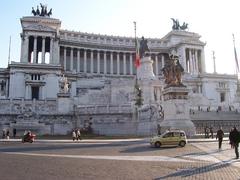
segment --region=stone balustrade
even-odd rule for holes
[[[121,113],[131,113],[132,111],[131,105],[100,105],[84,106],[80,106],[80,105],[75,108],[75,112],[79,114],[104,114]]]
[[[39,114],[57,114],[57,101],[55,100],[39,100],[37,101],[33,100],[15,99],[2,99],[0,102],[0,113],[1,115],[6,114],[20,114],[24,113],[25,114],[30,114],[34,113]]]

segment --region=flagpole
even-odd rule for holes
[[[136,30],[136,21],[132,22],[134,23],[134,30],[135,44],[135,56],[138,56],[137,55],[137,47],[138,49],[137,45],[137,41]],[[136,84],[137,82],[137,67],[136,69]],[[136,58],[138,57],[135,57],[135,62],[136,60]]]
[[[8,66],[10,63],[10,58],[11,46],[11,35],[10,37],[9,44],[9,48],[8,61]]]
[[[236,69],[237,81],[237,88],[236,93],[238,97],[240,94],[240,88],[239,75],[238,77],[239,72],[239,68],[237,54],[235,44],[235,39],[234,34],[232,34],[233,38],[234,51],[235,59],[236,63],[235,61],[236,65]]]
[[[234,52],[235,59],[236,67],[236,71],[237,77],[239,72],[239,67],[237,54],[235,44],[235,39],[234,34],[232,34],[233,38]]]
[[[136,75],[136,79],[135,83],[134,88],[136,95],[135,93],[136,97],[136,99],[135,106],[136,104],[139,108],[142,104],[142,91],[139,86],[138,81],[137,71],[139,66],[140,66],[140,60],[139,51],[137,38],[136,33],[136,23],[134,20],[133,24],[134,22],[134,26],[135,42],[135,61]]]
[[[214,74],[216,74],[216,63],[215,58],[216,60],[215,53],[216,52],[212,51],[213,56],[214,70]]]

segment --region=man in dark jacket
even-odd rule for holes
[[[222,127],[220,127],[220,128],[217,132],[216,139],[218,139],[218,143],[219,141],[218,145],[219,143],[219,151],[221,148],[223,139],[224,133],[222,129]]]
[[[230,136],[232,137],[230,137],[231,139],[235,149],[236,159],[239,159],[239,154],[238,150],[240,138],[240,134],[235,126]]]

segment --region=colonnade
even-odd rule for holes
[[[202,55],[201,54],[201,50],[195,49],[187,48],[185,49],[186,57],[186,72],[187,72],[191,74],[196,74],[201,73],[203,69],[202,64],[202,58],[201,60]]]
[[[37,63],[51,63],[53,58],[53,42],[54,38],[52,37],[41,36],[29,35],[24,35],[26,36],[22,39],[21,54],[21,60],[22,62]],[[39,57],[40,55],[41,53],[41,58]]]
[[[132,75],[136,74],[136,69],[134,66],[135,57],[135,53],[131,51],[108,51],[100,49],[90,49],[71,47],[61,46],[60,51],[60,62],[64,68],[65,71],[71,71],[89,73],[105,74],[128,75]],[[161,55],[157,53],[152,53],[151,56],[152,56],[154,73],[157,75],[161,74],[161,68],[164,68],[165,59],[164,55]]]

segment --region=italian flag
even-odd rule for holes
[[[136,52],[135,59],[135,66],[136,68],[140,67],[140,59],[139,48],[139,44],[137,39],[135,36],[135,54]]]

